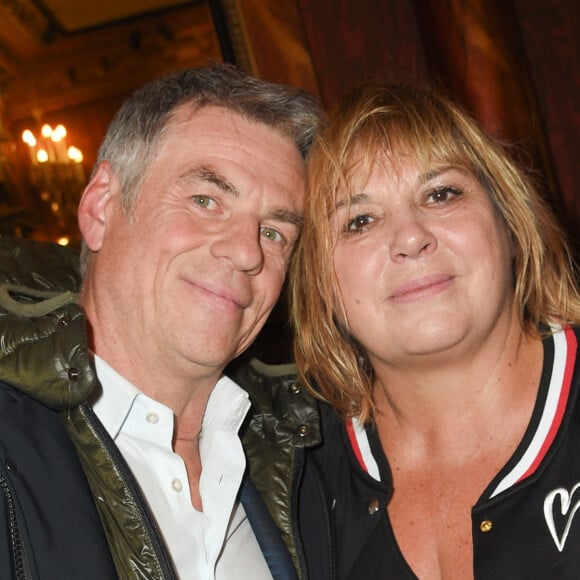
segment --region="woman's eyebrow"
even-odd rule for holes
[[[456,171],[465,174],[469,174],[464,168],[453,165],[447,166],[436,168],[419,175],[417,179],[419,183],[423,184],[427,183],[432,180],[437,178],[446,173],[452,171]]]
[[[352,205],[360,203],[366,203],[369,199],[369,195],[365,193],[360,193],[347,197],[349,198],[343,198],[337,201],[335,205],[335,211],[347,205]]]

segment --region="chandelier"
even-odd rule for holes
[[[24,130],[22,134],[22,141],[27,145],[30,158],[30,181],[40,198],[47,206],[57,222],[58,228],[63,234],[60,243],[67,244],[71,237],[77,237],[76,213],[81,193],[86,183],[86,177],[83,165],[83,154],[79,148],[67,142],[67,131],[64,125],[60,124],[53,128],[50,124],[44,124],[38,137],[29,129]]]

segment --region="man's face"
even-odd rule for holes
[[[104,203],[102,232],[95,236],[94,227],[85,234],[89,247],[97,252],[84,295],[98,351],[122,372],[127,360],[131,366],[154,364],[185,374],[194,367],[206,367],[219,370],[253,342],[279,296],[292,250],[298,234],[304,194],[304,165],[299,153],[292,141],[265,125],[250,121],[225,108],[208,106],[192,113],[188,108],[178,109],[164,132],[157,154],[147,169],[135,208],[127,217],[120,210],[118,181],[114,174]]]

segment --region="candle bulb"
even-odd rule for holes
[[[42,136],[46,139],[49,139],[51,136],[53,131],[51,126],[48,124],[44,124],[41,128],[41,132]]]
[[[36,157],[38,162],[40,163],[44,163],[48,162],[49,158],[48,151],[47,153],[46,149],[40,148],[37,152]]]
[[[41,136],[45,139],[44,148],[47,153],[47,161],[53,163],[54,163],[56,159],[55,148],[52,142],[53,128],[48,124],[44,124],[41,128]]]
[[[68,157],[74,164],[75,168],[75,176],[79,183],[84,185],[85,179],[84,169],[82,163],[83,159],[83,155],[80,149],[74,146],[70,146],[67,151]]]
[[[22,140],[28,147],[29,152],[32,164],[35,165],[37,164],[36,143],[37,143],[36,139],[31,131],[27,129],[22,134]]]
[[[68,163],[67,148],[66,143],[64,138],[66,134],[66,131],[62,125],[59,125],[52,133],[51,138],[54,148],[57,163]],[[60,126],[64,131],[57,131]]]

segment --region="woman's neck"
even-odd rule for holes
[[[478,446],[484,439],[525,429],[533,409],[542,368],[542,344],[540,338],[526,336],[518,326],[505,335],[504,341],[482,345],[480,349],[462,357],[451,357],[436,364],[417,364],[396,367],[377,366],[374,392],[376,407],[376,420],[384,444],[399,442],[428,454],[441,452],[446,455],[461,447]]]

